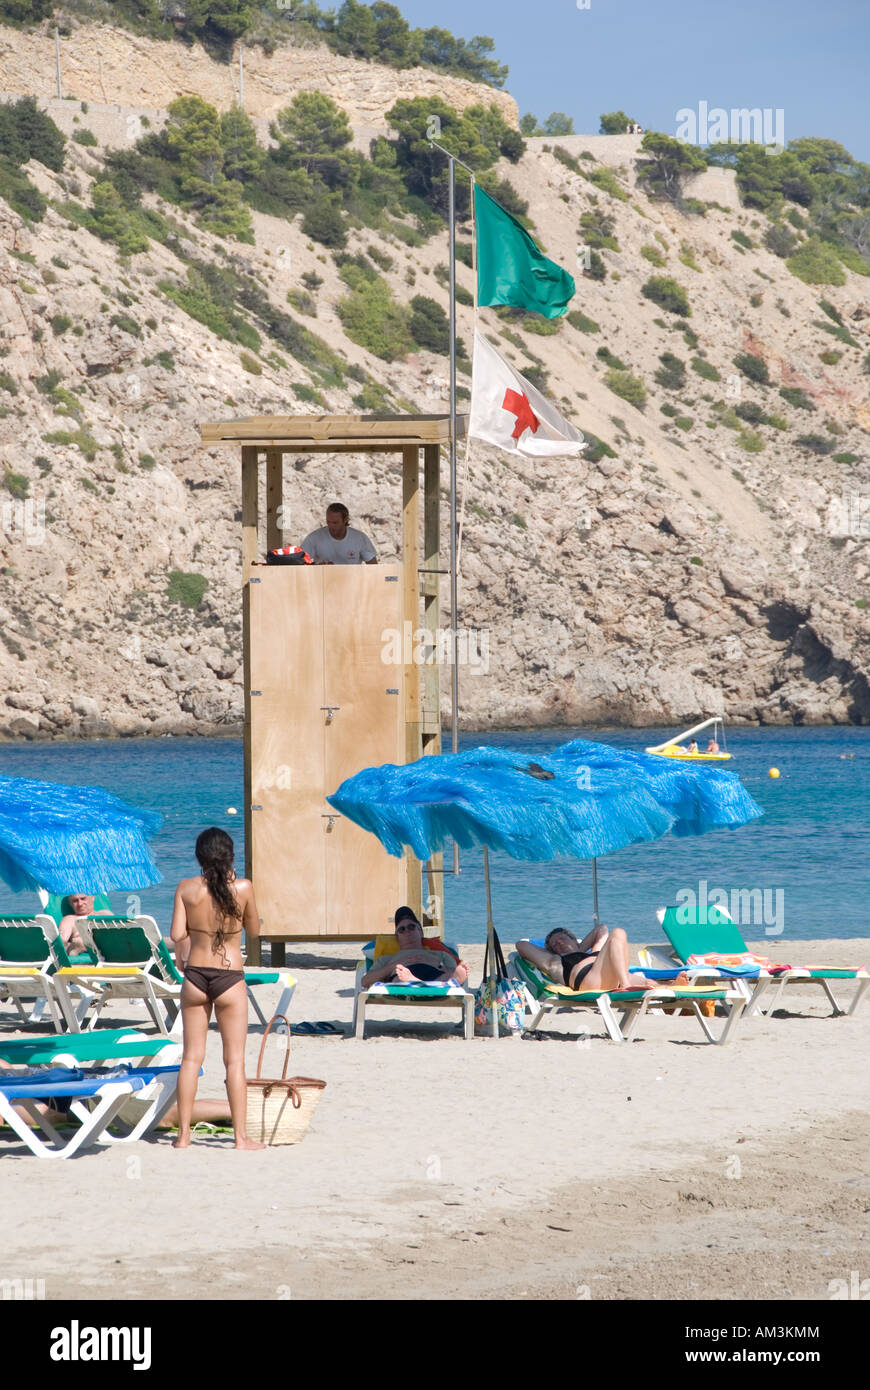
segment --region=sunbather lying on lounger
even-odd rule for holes
[[[65,901],[70,910],[68,914],[63,916],[59,925],[60,936],[68,951],[74,953],[81,952],[85,949],[83,941],[75,926],[76,918],[92,915],[111,915],[111,909],[98,909],[95,913],[94,896],[75,893],[67,894]]]
[[[424,947],[424,930],[410,907],[402,906],[395,915],[396,952],[380,958],[377,964],[362,976],[361,984],[364,989],[377,982],[406,983],[445,983],[451,980],[463,985],[468,977],[468,969],[464,962],[460,962],[452,951],[440,942]]]
[[[601,991],[656,988],[660,983],[629,972],[629,952],[626,933],[618,927],[609,933],[605,925],[601,924],[580,941],[569,929],[555,928],[548,935],[543,949],[525,940],[517,941],[517,953],[548,975],[554,982],[576,990],[583,989]],[[687,983],[687,978],[680,977],[677,983]]]

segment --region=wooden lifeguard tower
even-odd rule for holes
[[[408,902],[420,916],[423,908],[422,865],[409,853],[403,861],[388,855],[375,838],[333,811],[325,799],[345,778],[370,765],[407,762],[441,750],[440,665],[414,663],[415,633],[425,628],[438,652],[440,556],[440,449],[450,443],[450,416],[261,416],[203,425],[203,445],[233,445],[241,448],[246,873],[255,883],[263,940],[271,941],[272,962],[283,961],[285,941],[366,939],[379,930],[392,931],[394,908]],[[298,536],[280,530],[285,455],[302,454],[375,453],[401,456],[402,556],[400,564],[341,566],[265,566],[265,552],[299,540],[324,520],[314,515]],[[430,913],[441,930],[443,896],[439,862],[429,867],[427,902],[434,898],[439,910]],[[390,657],[386,632],[399,634],[400,662]],[[465,435],[466,418],[456,419],[456,438]],[[257,964],[258,943],[251,943],[250,964]],[[261,484],[260,460],[265,457],[265,488]]]

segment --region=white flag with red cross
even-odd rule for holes
[[[542,458],[557,457],[578,457],[587,445],[583,435],[560,415],[543,395],[502,357],[479,332],[475,332],[469,436],[525,456]]]

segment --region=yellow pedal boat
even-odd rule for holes
[[[723,747],[719,746],[717,735],[721,727],[721,736],[724,745],[724,722],[721,716],[714,716],[659,745],[645,748],[647,753],[679,760],[706,763],[719,763],[731,760],[732,755]],[[695,736],[713,725],[713,732],[709,741],[716,745],[713,750],[683,746],[683,740],[694,740]]]

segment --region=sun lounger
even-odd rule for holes
[[[354,1036],[361,1040],[365,1037],[366,1008],[372,1005],[387,1005],[392,1007],[443,1008],[457,1008],[462,1010],[465,1040],[472,1040],[474,1035],[474,993],[464,986],[450,983],[390,984],[378,982],[364,989],[361,983],[362,977],[374,964],[377,943],[374,939],[363,946],[363,959],[358,965],[356,973],[353,1022]]]
[[[105,916],[93,916],[85,919],[77,919],[77,928],[100,968],[100,972],[93,970],[60,972],[64,980],[77,978],[80,982],[102,985],[105,993],[98,1003],[91,1026],[95,1023],[100,1010],[110,999],[143,997],[160,1030],[166,1032],[161,1003],[166,1012],[171,1031],[175,1031],[179,1022],[176,1013],[183,977],[154,919],[150,917],[124,918]],[[287,1013],[296,984],[295,978],[286,970],[244,967],[245,983],[249,1001],[260,1022],[265,1026],[266,1019],[255,997],[254,988],[279,985],[281,992],[275,1013]]]
[[[181,1044],[179,1040],[141,1032],[132,1028],[112,1029],[104,1028],[82,1033],[0,1039],[0,1059],[14,1066],[34,1066],[39,1065],[96,1066],[119,1062],[147,1065],[155,1057],[162,1064],[170,1064],[180,1060]]]
[[[92,990],[94,1008],[86,1024],[93,1029],[105,1004],[118,1000],[142,1000],[160,1033],[166,1035],[180,1026],[179,998],[182,980],[176,969],[170,953],[154,919],[145,915],[133,918],[105,916],[76,919],[76,928],[95,964],[74,963],[58,970],[56,976],[57,988],[84,987]]]
[[[295,978],[286,970],[244,966],[246,988],[250,1005],[260,1022],[265,1026],[267,1021],[253,991],[259,987],[279,985],[281,993],[273,1014],[289,1014],[289,1007],[296,984]],[[40,895],[44,902],[44,912],[59,924],[63,916],[70,913],[69,897],[40,891]],[[112,908],[107,895],[97,895],[94,899],[96,921],[135,924],[135,918],[104,917],[100,919],[96,910]],[[167,947],[165,955],[160,960],[167,973],[167,979],[178,984],[182,983],[182,978]],[[99,963],[95,957],[91,963],[111,964],[107,959]]]
[[[93,996],[76,990],[58,989],[55,975],[59,967],[72,965],[74,958],[69,956],[59,934],[57,925],[49,915],[40,914],[33,916],[0,916],[0,999],[10,1000],[14,1005],[23,1024],[42,1022],[47,1008],[53,1025],[59,1033],[65,1025],[72,1031],[78,1031],[80,1017]],[[26,1012],[22,1004],[31,1000],[30,1013]]]
[[[680,973],[686,973],[690,984],[725,985],[743,994],[748,1004],[751,999],[754,985],[759,979],[761,969],[757,964],[729,965],[691,964],[678,961],[671,950],[664,946],[651,945],[638,948],[639,966],[630,968],[652,979],[673,978]]]
[[[267,1021],[254,994],[254,988],[277,985],[282,990],[277,1004],[272,1012],[272,1016],[280,1014],[289,1015],[289,1007],[296,985],[296,978],[285,969],[249,967],[245,965],[244,970],[245,983],[250,1005],[261,1023],[265,1026]]]
[[[733,1039],[746,1002],[742,992],[730,987],[662,985],[652,990],[603,991],[594,989],[576,991],[555,983],[534,965],[517,953],[512,953],[509,963],[510,969],[522,981],[534,1019],[524,1029],[525,1033],[536,1033],[545,1014],[552,1009],[596,1009],[612,1042],[632,1041],[642,1017],[649,1011],[671,1013],[690,1008],[709,1043],[725,1044]],[[726,1009],[727,1017],[719,1036],[715,1035],[700,1005],[711,1002]]]
[[[51,977],[37,967],[17,967],[1,966],[0,971],[0,1003],[11,1002],[15,1007],[22,1023],[39,1022],[44,1011],[44,1005],[48,1006],[51,1021],[57,1032],[62,1032],[64,1025],[61,1006]],[[27,1001],[32,1005],[29,1015],[23,1006]],[[43,1008],[37,1008],[42,1003]]]
[[[733,968],[733,962],[743,957],[749,965],[760,965],[756,982],[747,988],[748,999],[747,1014],[763,1012],[771,1013],[780,1003],[786,987],[793,985],[817,985],[823,990],[831,1006],[832,1016],[853,1015],[870,984],[870,973],[863,967],[846,968],[818,966],[764,965],[753,957],[738,927],[724,910],[715,905],[703,908],[672,907],[659,910],[659,920],[677,961],[685,962],[692,958],[713,957],[713,966],[723,969]],[[857,988],[847,1011],[839,1007],[829,981],[855,979]],[[717,962],[716,957],[729,957],[730,964]],[[767,1001],[766,1010],[761,1006]]]
[[[133,1069],[119,1068],[108,1071],[90,1072],[67,1068],[42,1069],[34,1075],[10,1077],[5,1075],[0,1080],[0,1117],[32,1152],[40,1157],[69,1158],[84,1147],[92,1144],[129,1141],[138,1138],[160,1120],[174,1102],[177,1084],[178,1066]],[[71,1101],[71,1112],[80,1123],[78,1127],[64,1137],[37,1107],[37,1102],[66,1095]],[[117,1119],[126,1100],[134,1095],[149,1102],[146,1112],[140,1116],[131,1132],[122,1136],[109,1136],[106,1129]],[[23,1107],[35,1123],[34,1129],[16,1112],[15,1106]]]

